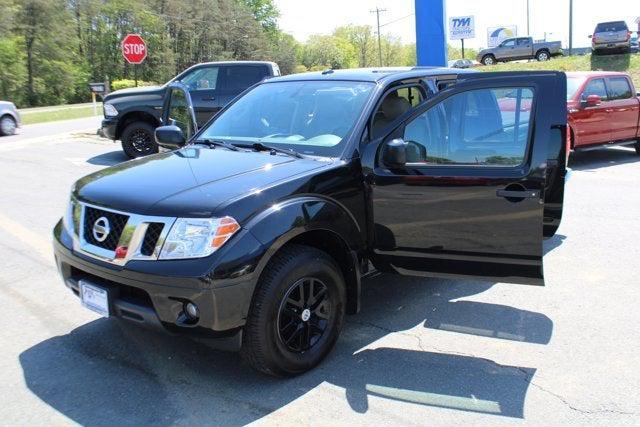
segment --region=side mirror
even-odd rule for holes
[[[585,101],[584,99],[581,103],[583,107],[594,107],[600,104],[601,104],[601,99],[599,95],[589,95]]]
[[[384,144],[383,149],[382,156],[382,160],[384,164],[390,168],[401,168],[405,166],[407,161],[406,147],[407,145],[405,141],[400,138],[396,138]]]
[[[172,125],[161,126],[155,129],[155,139],[157,144],[162,147],[171,150],[179,149],[185,145],[186,141],[183,131],[177,126],[172,124]]]
[[[590,40],[593,36],[594,35],[588,35],[588,37]]]

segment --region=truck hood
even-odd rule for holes
[[[94,173],[76,181],[74,193],[79,200],[96,205],[137,214],[178,217],[207,217],[216,214],[219,207],[229,201],[251,194],[259,194],[261,190],[278,182],[325,167],[331,163],[309,158],[297,159],[284,155],[272,155],[268,152],[232,151],[222,148],[209,148],[189,146],[177,151],[147,157],[130,161]]]
[[[117,90],[110,93],[104,98],[104,102],[108,101],[123,97],[139,95],[156,94],[160,93],[164,90],[164,86],[145,86],[143,87],[137,87]]]

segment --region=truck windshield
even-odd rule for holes
[[[240,145],[258,143],[281,146],[304,154],[324,156],[338,156],[341,152],[343,139],[355,124],[374,87],[374,83],[339,81],[293,81],[289,82],[272,82],[261,84],[242,97],[214,119],[198,138],[220,140]]]
[[[567,100],[569,100],[573,98],[577,91],[585,80],[583,77],[568,77],[567,80]]]

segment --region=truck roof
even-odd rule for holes
[[[368,68],[346,69],[327,70],[319,72],[311,72],[288,75],[269,79],[269,82],[280,81],[307,81],[316,80],[351,81],[378,82],[389,79],[407,79],[434,75],[456,75],[469,72],[468,70],[440,67],[380,67],[378,68]]]
[[[582,77],[584,78],[598,76],[622,76],[629,77],[628,73],[613,71],[573,71],[569,72],[566,72],[567,77],[571,78],[572,77]]]
[[[204,62],[195,64],[189,68],[197,67],[205,65],[221,65],[233,64],[256,65],[278,65],[274,62],[270,61],[263,61],[241,60],[232,60],[230,61],[220,61]]]

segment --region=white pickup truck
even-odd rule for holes
[[[498,62],[527,59],[535,59],[539,61],[545,61],[549,59],[553,56],[562,55],[563,53],[560,41],[544,42],[534,42],[531,37],[516,37],[503,40],[497,47],[481,50],[477,56],[477,60],[485,65],[492,65]]]

